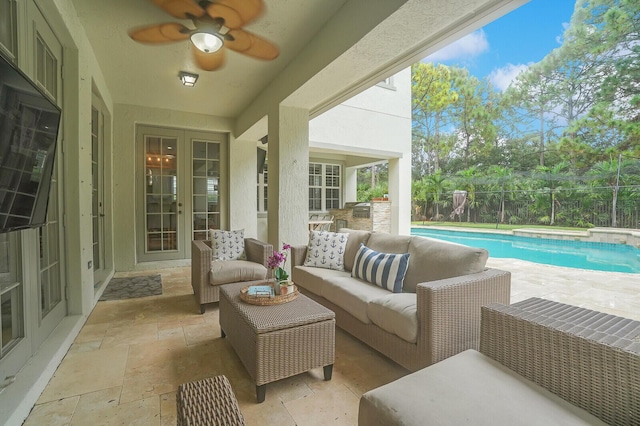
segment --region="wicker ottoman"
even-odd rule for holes
[[[259,403],[264,401],[266,393],[266,384],[275,381],[302,373],[314,368],[323,367],[325,380],[330,380],[335,356],[335,313],[303,295],[299,295],[295,300],[278,305],[260,306],[245,303],[239,298],[240,290],[250,283],[235,283],[220,286],[219,319],[223,336],[228,339],[256,385],[257,399]]]
[[[198,425],[228,425],[233,426],[246,425],[229,382],[226,376],[215,376],[215,377],[179,385],[176,396],[177,408],[177,426]]]

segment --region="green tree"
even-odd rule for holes
[[[451,117],[451,123],[456,129],[462,148],[463,168],[469,167],[471,159],[479,157],[487,158],[496,140],[497,131],[494,122],[497,118],[500,103],[498,94],[486,80],[481,81],[470,75],[466,68],[451,68],[454,90],[457,94],[457,101],[452,104]]]
[[[499,194],[499,200],[498,221],[501,223],[505,223],[505,204],[506,198],[513,198],[513,191],[518,187],[517,182],[513,177],[513,170],[508,167],[493,165],[488,168],[487,175],[492,178],[492,182],[490,183],[490,187],[493,193]]]
[[[418,140],[426,154],[426,159],[429,166],[428,171],[438,171],[440,167],[440,160],[442,156],[448,154],[440,139],[441,129],[444,123],[444,113],[447,109],[457,98],[457,94],[452,91],[450,72],[448,66],[437,64],[418,62],[412,66],[412,111],[414,140]]]
[[[456,180],[457,184],[456,188],[467,191],[467,222],[471,222],[471,209],[477,208],[476,191],[476,182],[478,174],[478,169],[476,166],[472,166],[466,169],[460,170],[456,173],[457,179]]]
[[[557,192],[562,189],[563,184],[566,180],[567,176],[565,173],[569,166],[568,162],[561,162],[551,167],[547,166],[539,166],[537,170],[539,178],[543,183],[543,189],[549,192],[550,217],[549,224],[554,226],[555,222],[556,209],[557,199],[556,201]]]
[[[424,177],[423,181],[424,181],[423,187],[425,191],[425,200],[432,201],[435,209],[433,216],[437,221],[440,215],[439,210],[441,205],[447,205],[446,201],[442,201],[442,196],[448,186],[449,181],[447,177],[443,175],[441,171],[436,172]]]
[[[551,80],[548,74],[548,65],[539,63],[533,65],[517,76],[505,93],[505,103],[511,107],[515,106],[516,111],[520,110],[524,114],[524,119],[520,120],[515,124],[527,133],[536,135],[538,143],[539,165],[544,166],[545,149],[546,145],[545,141],[551,137],[553,125],[547,119],[557,104],[552,95]],[[538,130],[533,129],[537,124]]]
[[[616,159],[611,158],[609,161],[602,161],[595,164],[588,173],[593,179],[591,182],[592,186],[597,188],[602,187],[608,187],[611,191],[612,208],[611,215],[611,227],[617,227],[617,204],[620,187],[631,177],[627,174],[627,170],[631,169],[636,166],[629,160],[621,161],[621,155]]]

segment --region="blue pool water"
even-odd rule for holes
[[[605,271],[636,273],[640,273],[640,250],[629,245],[605,243],[559,240],[490,233],[455,231],[435,229],[412,228],[411,233],[415,235],[436,238],[465,245],[487,249],[491,257],[500,258],[514,258],[539,263],[560,266]]]

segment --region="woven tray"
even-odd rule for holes
[[[276,294],[274,297],[254,296],[247,294],[248,290],[250,286],[245,287],[241,289],[240,294],[240,299],[245,302],[250,304],[266,306],[267,305],[275,305],[289,302],[296,299],[298,297],[299,293],[297,286],[294,283],[294,291],[285,295]]]

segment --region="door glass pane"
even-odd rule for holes
[[[0,358],[7,354],[10,350],[24,335],[23,285],[21,281],[20,270],[20,246],[15,233],[0,234],[0,328],[2,332],[0,343]]]
[[[146,252],[152,252],[173,251],[178,250],[177,219],[178,211],[177,207],[178,193],[177,166],[178,162],[177,147],[177,138],[146,136],[145,141],[145,172],[146,226],[147,237],[146,242]]]
[[[192,208],[193,232],[193,239],[208,239],[207,229],[220,229],[220,189],[221,185],[220,176],[220,146],[219,142],[200,141],[193,141],[192,166],[192,184],[193,204]]]
[[[2,330],[1,351],[1,356],[6,355],[19,339],[24,336],[22,301],[22,286],[20,285],[3,293],[0,297],[0,325]]]

